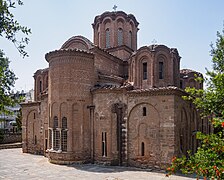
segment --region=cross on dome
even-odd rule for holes
[[[114,12],[115,10],[116,12],[117,7],[115,4],[113,7]]]

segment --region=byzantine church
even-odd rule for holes
[[[181,58],[176,48],[171,48],[161,44],[154,44],[137,48],[138,22],[134,15],[119,11],[112,11],[96,16],[92,24],[93,32],[93,42],[82,36],[74,36],[67,40],[59,49],[46,53],[45,58],[49,65],[46,69],[39,69],[34,74],[35,101],[22,104],[22,148],[25,153],[41,154],[47,157],[50,162],[58,164],[85,163],[99,163],[111,165],[132,166],[146,168],[164,168],[171,163],[172,157],[186,154],[188,149],[195,153],[198,144],[195,135],[195,131],[210,132],[211,128],[207,119],[202,119],[192,102],[183,100],[183,96],[187,95],[184,89],[188,87],[203,88],[203,84],[195,80],[195,76],[202,76],[201,73],[188,69],[180,69],[180,62]]]

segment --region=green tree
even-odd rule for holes
[[[9,62],[8,58],[4,57],[4,55],[2,51],[0,49],[0,112],[6,113],[10,113],[9,112],[6,108],[6,106],[13,106],[16,102],[17,100],[13,98],[11,98],[11,89],[14,85],[15,84],[15,80],[17,79],[15,75],[9,68]]]
[[[24,49],[27,44],[28,44],[29,40],[28,36],[31,32],[31,29],[28,28],[24,26],[21,26],[15,18],[13,14],[11,12],[12,9],[16,8],[16,5],[20,5],[19,6],[23,5],[23,2],[20,0],[0,0],[0,36],[7,39],[13,43],[23,57],[28,56],[27,52]],[[22,34],[21,38],[17,37],[17,36],[21,34]]]
[[[19,52],[22,57],[24,57],[28,56],[27,52],[25,50],[25,46],[28,44],[29,40],[28,36],[31,32],[31,30],[25,26],[21,26],[15,18],[11,11],[13,9],[17,7],[15,6],[20,6],[24,3],[20,0],[0,0],[0,37],[7,39],[13,43]],[[14,87],[15,81],[17,79],[14,73],[10,70],[9,66],[9,62],[8,58],[6,58],[3,51],[0,46],[0,113],[4,112],[4,113],[8,112],[5,108],[5,106],[12,106],[15,102],[16,100],[11,98],[10,93],[11,95],[11,88]],[[23,38],[18,38],[21,37]]]
[[[22,129],[22,111],[20,107],[19,112],[16,119],[16,124],[19,131]]]
[[[167,169],[169,175],[175,173],[179,170],[186,174],[191,173],[189,174],[195,173],[197,177],[201,177],[215,179],[224,179],[224,27],[222,32],[217,32],[217,39],[215,45],[211,45],[212,66],[212,70],[207,70],[207,78],[205,79],[198,78],[199,81],[203,81],[207,82],[207,88],[204,90],[198,90],[194,88],[188,88],[185,90],[189,93],[189,97],[183,97],[187,100],[192,100],[196,107],[202,111],[202,116],[209,117],[211,118],[211,121],[214,127],[214,133],[210,134],[204,134],[200,132],[197,133],[197,139],[199,139],[202,145],[198,148],[196,154],[191,155],[190,151],[188,157],[184,156],[179,158],[174,157],[172,161],[172,165]]]

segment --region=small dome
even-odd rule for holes
[[[65,42],[62,46],[61,49],[76,49],[88,51],[93,47],[93,43],[89,40],[86,38],[82,36],[74,36],[72,37]]]

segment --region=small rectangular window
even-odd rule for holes
[[[146,107],[143,107],[143,116],[146,116]]]
[[[143,80],[146,80],[147,78],[147,63],[145,63],[147,62],[143,63]]]
[[[164,77],[164,73],[163,70],[164,72],[163,62],[159,62],[159,79],[163,79]]]
[[[145,154],[145,145],[143,141],[141,144],[141,156],[144,156]]]

